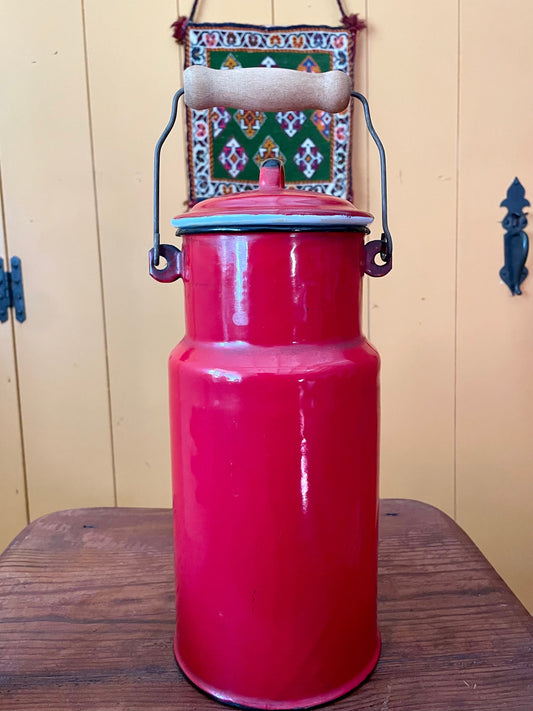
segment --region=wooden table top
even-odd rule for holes
[[[48,710],[207,711],[225,708],[189,684],[176,666],[173,654],[174,607],[171,511],[155,509],[97,508],[53,513],[30,524],[0,557],[0,709]],[[330,706],[339,711],[503,711],[533,711],[533,631],[532,618],[461,529],[452,520],[433,507],[409,500],[382,500],[380,519],[379,613],[383,649],[376,671],[355,691]]]

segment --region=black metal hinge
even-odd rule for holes
[[[10,261],[11,267],[11,272],[4,270],[4,261],[0,257],[0,322],[6,322],[8,319],[9,308],[14,308],[16,320],[20,322],[25,321],[26,317],[21,268],[21,260],[17,257],[12,257]]]

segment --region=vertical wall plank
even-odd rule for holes
[[[201,0],[198,4],[194,20],[197,22],[229,22],[261,24],[272,24],[272,0],[255,0],[255,2],[244,2],[241,0],[226,0],[222,3],[217,0]],[[188,15],[193,4],[193,0],[179,0],[180,14]]]
[[[170,26],[177,16],[176,0],[156,0],[149,5],[143,0],[84,0],[88,69],[107,328],[113,432],[118,505],[167,506],[171,502],[167,394],[167,361],[170,350],[183,336],[182,283],[158,284],[148,275],[148,252],[152,242],[153,151],[157,140],[168,120],[173,93],[182,85],[178,64],[178,48],[172,37]],[[161,197],[161,241],[174,242],[174,231],[170,226],[170,218],[186,208],[185,167],[179,122],[183,122],[183,106],[180,106],[177,130],[171,133],[162,151]]]
[[[423,3],[416,0],[395,3],[390,0],[369,0],[368,24],[369,63],[369,98],[375,124],[387,150],[389,186],[389,221],[395,244],[394,268],[386,278],[370,282],[370,338],[382,355],[382,438],[381,493],[385,496],[410,497],[427,501],[452,514],[454,510],[454,414],[456,198],[457,46],[458,19],[456,2]],[[378,160],[371,154],[369,163],[371,176],[370,205],[379,205]]]
[[[10,253],[22,258],[28,321],[15,327],[19,372],[30,512],[32,518],[56,508],[114,504],[103,323],[86,92],[81,5],[71,0],[51,0],[42,4],[26,0],[1,2],[0,73],[2,86],[2,110],[0,114],[1,154],[7,241]]]
[[[17,380],[12,322],[13,316],[12,311],[8,321],[0,324],[0,479],[0,553],[27,523],[27,506],[21,433],[17,387]],[[4,262],[4,268],[8,268],[8,255],[5,249],[4,220],[1,181],[0,184],[0,255]]]
[[[460,179],[458,281],[457,444],[457,510],[458,520],[517,594],[533,611],[533,521],[530,510],[533,499],[533,276],[529,276],[523,286],[524,295],[513,297],[498,276],[503,263],[503,230],[500,223],[506,213],[499,205],[515,175],[526,188],[526,196],[533,203],[533,98],[530,69],[533,65],[533,46],[526,30],[533,22],[533,5],[519,0],[461,0],[461,115],[459,154]],[[531,215],[527,233],[533,238]]]

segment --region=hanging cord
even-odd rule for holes
[[[186,33],[187,26],[189,22],[193,22],[199,0],[194,0],[194,1],[189,17],[183,16],[179,16],[178,19],[170,26],[173,30],[173,36],[175,40],[178,44],[184,44]]]
[[[351,32],[353,36],[354,44],[355,44],[356,37],[358,32],[366,28],[366,24],[364,20],[360,20],[358,14],[356,13],[348,15],[345,11],[342,4],[341,0],[336,0],[339,10],[341,14],[341,21],[344,27]]]

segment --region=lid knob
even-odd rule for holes
[[[283,189],[285,186],[284,170],[282,161],[276,158],[272,158],[264,161],[261,165],[259,179],[259,189]]]

